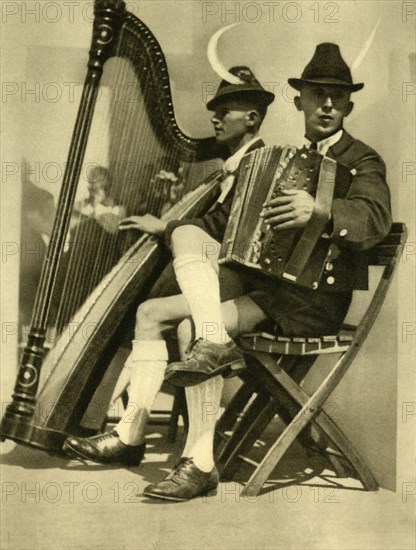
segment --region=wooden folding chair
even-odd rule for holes
[[[384,267],[379,282],[366,311],[358,325],[345,325],[337,336],[323,336],[319,338],[288,338],[265,333],[253,333],[241,335],[239,343],[244,352],[248,368],[240,375],[243,383],[217,424],[216,449],[222,480],[230,480],[243,460],[253,463],[245,457],[277,413],[287,426],[272,445],[260,463],[256,463],[256,468],[242,491],[243,495],[257,496],[263,485],[295,439],[307,446],[317,444],[308,432],[312,424],[325,436],[324,450],[338,476],[342,477],[353,472],[360,480],[365,490],[378,490],[377,482],[359,454],[335,422],[322,408],[325,402],[342,379],[362,346],[383,304],[407,236],[406,226],[401,223],[394,223],[387,238],[371,251],[370,265]],[[312,395],[308,395],[300,385],[306,374],[319,356],[324,354],[341,354],[332,369]]]

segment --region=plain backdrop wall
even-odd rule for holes
[[[365,82],[365,88],[353,96],[356,106],[345,125],[351,133],[374,147],[386,161],[392,196],[394,219],[407,222],[410,231],[409,243],[397,277],[378,321],[362,352],[328,404],[328,413],[333,414],[369,462],[382,486],[400,490],[404,483],[412,482],[411,458],[408,451],[415,422],[413,393],[414,381],[413,363],[415,335],[414,256],[415,184],[415,26],[414,2],[353,1],[331,2],[249,2],[153,1],[128,2],[130,11],[142,18],[158,39],[167,58],[177,119],[182,130],[196,138],[211,135],[211,126],[205,104],[220,79],[211,70],[206,57],[207,41],[218,28],[236,22],[241,24],[229,31],[220,42],[220,58],[226,66],[241,64],[250,65],[259,80],[277,95],[262,129],[262,135],[267,143],[300,144],[303,136],[303,119],[293,105],[293,91],[286,85],[287,77],[299,76],[318,43],[328,41],[339,43],[344,58],[351,65],[379,20],[379,25],[373,44],[353,76],[355,81]],[[3,35],[2,42],[2,220],[2,345],[3,403],[9,399],[16,368],[16,333],[19,253],[19,226],[21,178],[28,177],[57,196],[83,82],[91,31],[91,2],[2,2]]]

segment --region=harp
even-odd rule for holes
[[[111,172],[110,203],[100,205],[110,208],[124,207],[126,215],[149,213],[171,219],[203,214],[212,204],[218,183],[218,171],[204,179],[204,175],[213,171],[213,160],[225,156],[213,138],[193,139],[181,132],[175,120],[166,61],[158,42],[143,22],[127,11],[123,0],[96,0],[92,43],[89,55],[88,68],[69,152],[53,229],[42,271],[26,346],[23,352],[12,401],[5,411],[0,430],[1,437],[53,452],[59,452],[68,433],[74,433],[106,371],[120,338],[121,327],[130,307],[145,297],[151,280],[155,279],[166,262],[165,254],[155,238],[145,234],[128,235],[106,230],[97,222],[98,218],[82,214],[71,231],[78,186],[88,150],[98,139],[91,137],[98,97],[104,81],[107,89],[127,92],[123,95],[112,94],[113,111],[107,130],[110,140],[107,174]],[[46,354],[48,331],[52,322],[57,335]],[[166,188],[166,178],[159,178],[160,170],[173,175],[174,187]],[[60,300],[55,312],[53,305],[57,294]],[[69,252],[64,251],[71,234]],[[123,78],[127,86],[119,85]],[[63,282],[62,272],[67,272]]]

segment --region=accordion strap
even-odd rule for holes
[[[292,253],[282,276],[287,279],[295,282],[305,267],[309,259],[318,240],[323,233],[329,217],[334,190],[336,175],[336,161],[324,156],[321,164],[314,206],[312,215],[300,239]]]

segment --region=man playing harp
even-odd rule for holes
[[[139,305],[132,352],[126,363],[131,369],[128,405],[121,420],[112,432],[88,438],[69,437],[64,446],[67,453],[74,457],[102,463],[119,463],[138,466],[144,455],[144,438],[148,417],[154,401],[163,381],[168,360],[164,331],[190,315],[188,304],[175,280],[174,274],[168,270],[157,285],[166,294],[176,294],[169,297],[151,300]],[[212,121],[218,142],[227,146],[231,155],[224,164],[220,195],[211,209],[203,218],[184,223],[193,223],[212,238],[220,241],[229,216],[233,195],[233,184],[239,163],[244,154],[265,145],[259,136],[259,129],[266,114],[268,105],[274,100],[274,95],[264,89],[248,67],[234,67],[229,71],[235,83],[222,81],[214,98],[206,106],[213,112]],[[120,226],[121,230],[133,228],[155,234],[164,235],[168,240],[172,230],[183,222],[167,222],[149,214],[127,218]],[[225,299],[234,297],[233,288],[229,288]],[[162,286],[170,287],[168,293]]]

